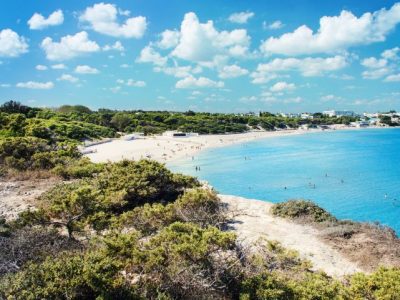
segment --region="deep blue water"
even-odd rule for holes
[[[172,170],[196,176],[207,181],[221,193],[276,202],[297,198],[310,199],[340,218],[362,221],[378,221],[395,229],[400,234],[400,129],[367,129],[359,130],[313,133],[301,135],[269,138],[231,146],[206,150],[198,154],[194,161],[188,159],[169,165]],[[201,171],[195,171],[195,166],[201,166]]]

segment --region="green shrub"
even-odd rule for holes
[[[274,204],[272,208],[272,213],[277,216],[286,218],[299,219],[304,219],[308,221],[320,223],[323,222],[337,222],[337,219],[326,211],[317,205],[310,201],[302,200],[288,200],[290,201]]]

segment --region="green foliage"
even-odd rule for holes
[[[52,171],[56,174],[60,176],[65,179],[82,178],[88,178],[100,173],[104,170],[105,166],[104,164],[99,164],[93,163],[86,157],[84,157],[79,159],[75,159],[65,160],[65,163],[57,165]]]
[[[349,294],[350,298],[358,300],[365,299],[379,299],[386,300],[398,299],[400,292],[400,269],[396,268],[380,268],[375,272],[369,275],[359,273],[351,277],[350,281]]]
[[[88,177],[78,181],[58,185],[41,195],[39,199],[39,211],[22,213],[19,221],[23,224],[51,224],[55,226],[65,228],[72,239],[74,232],[84,231],[86,227],[99,231],[106,229],[111,225],[128,224],[135,226],[140,230],[150,232],[181,218],[177,217],[176,207],[150,206],[149,204],[174,202],[188,188],[192,188],[198,185],[198,181],[186,176],[173,174],[161,164],[153,161],[142,160],[138,162],[124,161],[115,164],[93,165],[86,161],[82,161],[83,167],[74,167],[64,170],[64,175],[79,177]],[[185,209],[185,202],[181,198],[178,202],[180,209]],[[215,195],[203,193],[205,197],[216,199]],[[205,199],[202,204],[199,197],[199,205],[204,205]],[[148,206],[133,209],[144,204]],[[194,209],[193,203],[190,209]],[[98,175],[92,177],[93,173]]]
[[[79,157],[80,155],[75,145],[49,145],[47,141],[43,139],[31,137],[17,137],[15,138],[6,138],[0,141],[0,165],[5,167],[19,170],[40,169],[49,169],[53,168],[58,164],[63,164],[67,159]]]
[[[274,299],[278,300],[295,299],[294,296],[293,290],[286,284],[285,280],[272,273],[263,273],[263,274],[251,277],[242,282],[240,297],[240,300],[265,300]]]
[[[297,219],[304,219],[308,221],[320,223],[321,222],[337,222],[337,219],[330,214],[326,211],[317,205],[310,201],[302,200],[291,200],[284,202],[275,204],[272,208],[272,213],[277,216],[290,218]]]

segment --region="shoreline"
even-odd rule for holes
[[[97,163],[104,162],[114,162],[125,159],[137,160],[146,158],[155,160],[159,162],[166,163],[176,162],[182,159],[188,159],[192,158],[200,152],[207,149],[223,147],[258,140],[276,137],[307,134],[319,132],[333,132],[339,130],[350,130],[379,129],[380,127],[357,128],[343,125],[336,125],[331,129],[311,129],[307,130],[299,129],[290,129],[278,131],[250,131],[245,133],[212,135],[203,135],[187,137],[178,137],[156,136],[143,137],[127,141],[122,138],[112,140],[108,142],[94,145],[83,148],[85,152],[89,151],[91,152],[83,154],[92,161]]]

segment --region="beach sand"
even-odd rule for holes
[[[228,209],[236,215],[233,220],[232,226],[238,237],[245,245],[249,245],[261,238],[278,241],[286,248],[296,250],[302,258],[306,259],[312,262],[313,270],[322,270],[330,276],[339,277],[357,272],[364,271],[352,262],[319,238],[319,231],[311,226],[302,224],[298,224],[286,219],[274,216],[271,214],[270,210],[273,204],[269,202],[227,195],[219,195],[222,202],[228,205]]]
[[[109,142],[84,148],[87,151],[92,151],[92,153],[84,154],[94,162],[105,162],[109,161],[113,162],[118,161],[123,159],[138,160],[142,158],[149,158],[160,162],[164,162],[186,158],[190,158],[196,155],[200,151],[205,149],[226,146],[234,144],[247,142],[253,140],[271,137],[300,134],[313,131],[295,130],[284,130],[271,132],[265,131],[255,131],[239,134],[211,135],[203,135],[188,137],[178,137],[158,136],[142,137],[129,141],[122,139],[115,139]]]

